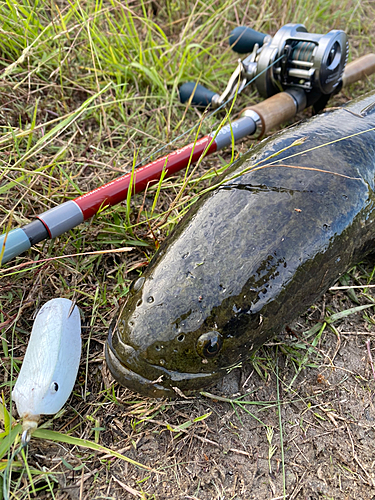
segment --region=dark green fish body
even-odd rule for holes
[[[175,387],[185,393],[201,390],[221,378],[317,300],[345,271],[372,250],[375,237],[374,188],[375,170],[375,93],[353,102],[345,108],[318,116],[264,141],[232,166],[219,186],[202,196],[163,244],[144,274],[133,284],[129,299],[110,333],[106,351],[107,362],[114,377],[123,385],[150,396],[176,396]]]

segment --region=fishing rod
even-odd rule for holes
[[[67,201],[39,215],[35,220],[21,228],[16,228],[0,235],[0,264],[5,263],[29,249],[33,245],[47,239],[59,236],[92,217],[101,209],[115,205],[125,200],[129,189],[135,194],[158,182],[162,175],[169,177],[205,156],[220,150],[247,136],[260,137],[274,127],[293,117],[307,106],[315,104],[322,96],[329,96],[343,86],[346,86],[375,72],[375,54],[368,54],[346,65],[347,55],[347,39],[344,32],[335,30],[326,35],[312,35],[301,25],[286,25],[278,31],[273,39],[252,30],[245,35],[243,30],[233,38],[236,46],[253,48],[251,69],[245,75],[238,73],[237,78],[244,77],[250,82],[261,78],[264,83],[258,87],[272,95],[262,102],[244,109],[237,120],[200,139],[139,168],[73,200]],[[267,54],[268,64],[263,63],[264,55]],[[189,99],[196,105],[191,91]],[[299,55],[307,51],[308,57]],[[324,84],[329,92],[324,94]],[[300,72],[309,67],[308,73]],[[212,92],[210,102],[215,100]],[[321,77],[324,68],[325,80]],[[193,91],[198,88],[194,83]]]

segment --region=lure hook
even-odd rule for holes
[[[23,430],[21,437],[21,444],[22,448],[26,448],[28,445],[30,441],[31,437],[31,428],[30,428]]]

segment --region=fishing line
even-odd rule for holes
[[[264,165],[261,164],[273,157],[292,147],[296,146],[295,141],[290,145],[260,161],[227,179],[223,179],[222,181],[207,188],[200,192],[200,196],[219,187],[226,182],[234,180],[252,171],[256,171],[262,169],[273,166],[277,163],[323,147],[346,140],[353,137],[361,135],[368,132],[375,131],[375,127],[373,127],[368,129],[319,145],[279,159],[275,160]],[[360,180],[360,178],[347,176],[333,171],[328,171],[316,168],[317,167],[308,167],[285,165],[281,165],[280,166],[304,170],[310,170],[324,173],[328,173],[353,180]]]
[[[361,135],[368,132],[375,131],[375,127],[374,127],[358,132],[338,139],[322,144],[306,150],[301,151],[292,155],[276,160],[272,162],[268,165],[272,165],[278,162],[301,155],[302,154],[316,150],[326,146],[331,145],[350,138]],[[260,161],[258,165],[263,162],[268,160],[266,159]]]
[[[27,449],[28,442],[29,441],[21,443],[21,444],[14,452],[8,460],[6,467],[3,473],[2,472],[3,482],[3,499],[5,500],[9,500],[8,487],[8,477],[9,479],[9,488],[10,486],[10,472],[11,466],[15,458],[15,456],[22,452],[26,447]]]
[[[184,132],[168,143],[151,154],[147,156],[137,163],[136,162],[135,168],[137,168],[153,157],[155,155],[163,151],[168,147],[174,144],[174,143],[193,131],[199,126],[207,119],[212,117],[219,111],[239,95],[236,93],[212,112],[203,116],[201,120],[194,125],[189,129]],[[285,56],[281,56],[273,62],[248,82],[246,84],[241,91],[241,92],[274,65],[280,61]]]
[[[3,473],[1,475],[3,478],[3,500],[9,500],[8,487],[10,488],[11,467],[16,455],[20,454],[27,447],[31,437],[30,429],[23,431],[21,435],[21,443],[20,445],[9,458],[10,445],[8,451],[8,461]],[[19,310],[12,329],[11,342],[11,348],[13,353],[14,347],[14,342],[15,328],[21,314],[24,297],[23,296],[20,306]],[[9,434],[4,439],[11,439],[11,430],[12,432],[11,423],[12,417],[10,417],[9,428]],[[13,363],[11,363],[10,370],[10,378],[13,382],[14,368]],[[12,413],[13,400],[10,396],[10,416]],[[24,460],[27,459],[23,456]],[[17,439],[17,436],[14,438]]]

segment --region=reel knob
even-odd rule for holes
[[[214,96],[220,97],[216,93],[199,84],[195,82],[185,82],[179,89],[180,102],[184,104],[184,103],[188,102],[193,93],[191,104],[198,107],[205,108],[212,103]]]
[[[229,43],[232,50],[240,54],[251,53],[253,50],[256,43],[260,48],[265,42],[266,37],[270,36],[257,31],[245,26],[237,26],[231,33],[229,37]]]

